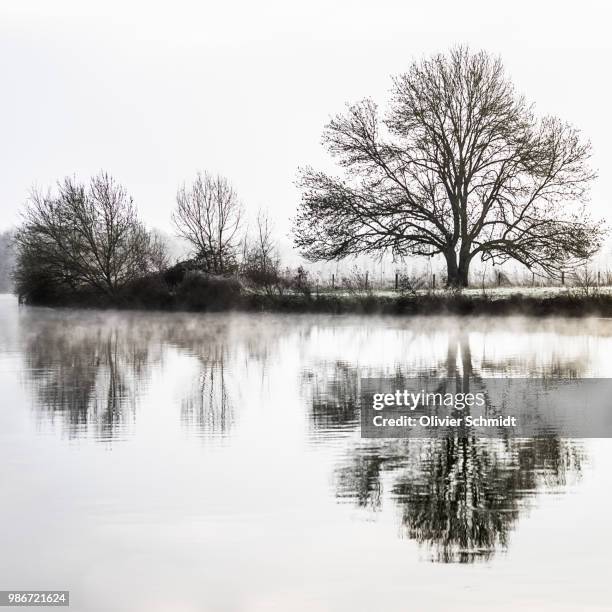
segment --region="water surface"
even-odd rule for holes
[[[11,296],[0,297],[0,485],[0,589],[70,589],[72,609],[85,611],[434,610],[467,609],[609,610],[608,555],[612,539],[609,528],[612,443],[608,440],[571,440],[561,435],[540,439],[361,440],[359,378],[422,375],[612,377],[612,320],[563,320],[299,316],[267,314],[169,314],[20,308]]]

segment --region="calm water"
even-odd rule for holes
[[[612,441],[553,438],[537,440],[364,440],[360,439],[358,379],[363,376],[439,374],[468,367],[478,376],[612,376],[612,321],[418,318],[110,313],[20,308],[12,297],[0,296],[0,589],[70,589],[73,611],[227,611],[517,610],[612,610],[609,577]]]

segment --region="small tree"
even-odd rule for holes
[[[346,173],[342,179],[308,168],[301,173],[303,200],[294,225],[295,244],[309,260],[336,260],[352,255],[390,251],[397,257],[440,254],[446,259],[448,285],[467,286],[470,263],[477,257],[497,263],[512,259],[549,275],[571,266],[597,251],[602,233],[600,225],[591,222],[583,209],[594,174],[587,165],[592,149],[575,128],[554,117],[537,118],[504,73],[502,62],[484,52],[474,53],[458,47],[446,55],[437,55],[413,64],[407,72],[394,79],[391,104],[381,122],[376,104],[368,99],[348,107],[346,114],[337,116],[325,127],[324,143]]]
[[[588,297],[593,295],[599,293],[600,289],[597,280],[597,275],[589,265],[589,261],[586,261],[583,266],[576,269],[573,274],[573,283],[577,292],[585,297]]]
[[[254,236],[245,242],[242,270],[243,275],[254,284],[265,289],[266,293],[271,294],[279,288],[280,278],[280,260],[275,242],[273,238],[273,228],[272,223],[267,213],[261,210],[257,214]]]
[[[7,231],[0,233],[0,292],[11,292],[13,285],[13,279],[12,279],[15,262],[14,235],[14,231]]]
[[[170,260],[168,242],[164,233],[154,229],[150,232],[149,255],[150,264],[153,271],[161,274],[167,271],[170,265]]]
[[[310,297],[312,292],[312,283],[309,272],[306,268],[300,265],[297,269],[290,282],[290,285],[293,290],[300,293],[306,297]]]
[[[177,192],[177,205],[172,217],[177,233],[191,245],[193,254],[204,271],[216,274],[222,274],[236,270],[242,222],[242,208],[235,192],[227,179],[219,175],[214,176],[206,172],[197,174],[196,178],[189,189],[184,184]]]
[[[16,280],[18,293],[25,296],[43,288],[53,292],[88,288],[113,297],[121,287],[151,270],[152,238],[139,219],[133,202],[124,189],[109,174],[101,173],[85,185],[69,177],[57,185],[57,193],[34,190],[28,200],[23,213],[23,221],[16,234],[17,256]]]

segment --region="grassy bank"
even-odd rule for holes
[[[391,291],[301,291],[267,292],[246,287],[234,278],[189,276],[176,286],[169,286],[162,278],[153,276],[133,283],[114,296],[102,295],[90,292],[50,292],[37,296],[30,296],[26,303],[35,305],[96,308],[149,309],[173,311],[264,311],[290,313],[431,315],[449,314],[458,315],[521,315],[538,317],[551,316],[612,316],[612,292],[605,288],[592,288],[587,291],[564,288],[531,289],[527,288],[506,288],[490,291],[472,289],[456,292],[442,290],[401,294]]]
[[[602,294],[583,296],[567,293],[553,296],[541,297],[516,293],[497,298],[481,295],[439,293],[435,294],[400,296],[368,294],[362,295],[341,295],[321,294],[317,296],[304,296],[290,295],[269,297],[261,295],[254,295],[247,298],[244,305],[246,309],[288,312],[305,312],[338,314],[351,313],[375,314],[416,315],[439,315],[443,314],[464,315],[521,315],[538,317],[553,316],[612,316],[612,295]]]

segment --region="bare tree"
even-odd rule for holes
[[[0,292],[11,292],[13,284],[12,277],[15,263],[14,230],[0,232]]]
[[[16,235],[18,254],[17,283],[23,290],[37,278],[55,287],[78,289],[85,286],[113,297],[119,288],[151,269],[151,237],[138,218],[135,206],[123,187],[106,173],[100,173],[86,186],[69,177],[57,186],[57,194],[34,190],[27,202],[23,216],[23,222]]]
[[[324,143],[346,173],[341,179],[307,168],[301,172],[302,203],[294,225],[295,243],[310,260],[332,260],[355,254],[391,252],[394,256],[442,254],[446,260],[449,286],[467,286],[470,262],[476,257],[498,263],[513,259],[534,270],[553,275],[592,254],[599,246],[603,228],[586,217],[584,207],[593,173],[587,165],[592,150],[575,128],[552,116],[538,119],[505,75],[501,61],[484,52],[472,53],[467,48],[454,48],[450,53],[413,63],[408,72],[394,79],[391,105],[381,121],[375,103],[368,99],[348,107],[346,114],[336,116],[325,128]]]
[[[196,178],[189,189],[184,185],[177,191],[177,208],[171,216],[179,236],[187,240],[193,249],[193,254],[205,271],[221,275],[236,268],[242,222],[242,208],[235,192],[227,179],[219,175],[214,176],[206,172],[197,174]]]
[[[254,234],[250,240],[245,240],[242,268],[242,274],[256,285],[265,289],[266,293],[271,294],[279,288],[280,276],[279,270],[280,266],[280,260],[277,247],[273,237],[273,224],[267,212],[263,210],[259,210],[257,215]]]
[[[167,236],[162,232],[156,229],[152,229],[149,234],[149,260],[152,271],[159,273],[161,273],[168,269],[170,265],[169,246]]]

